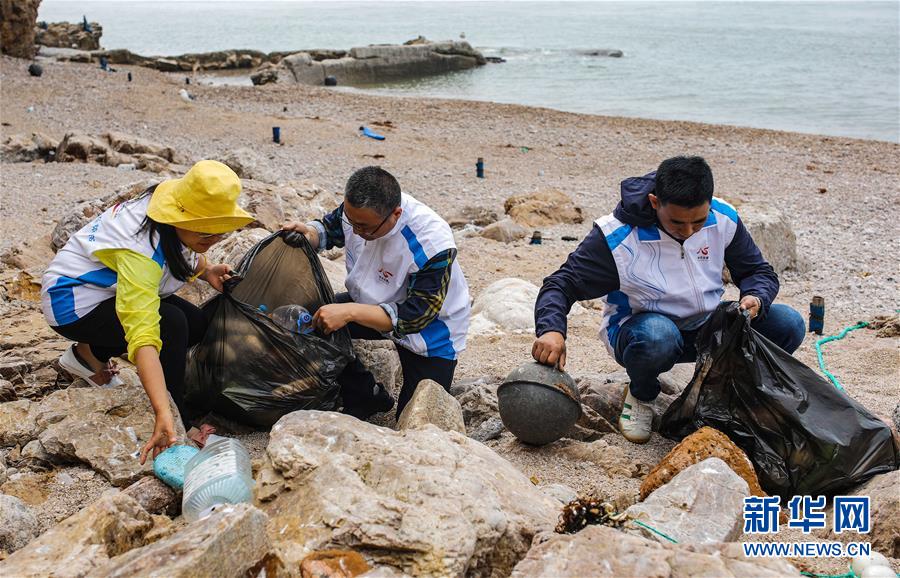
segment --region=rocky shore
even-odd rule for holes
[[[2,182],[0,264],[0,542],[2,575],[125,576],[162,568],[165,575],[314,575],[323,568],[353,568],[370,576],[465,575],[473,576],[642,575],[790,576],[800,572],[845,573],[847,559],[745,560],[736,549],[741,540],[739,499],[757,490],[744,456],[712,433],[679,447],[656,434],[648,445],[635,447],[612,430],[617,400],[628,381],[596,337],[601,304],[581,303],[570,316],[569,371],[578,381],[585,417],[563,440],[538,448],[523,445],[501,426],[495,389],[509,371],[529,358],[532,331],[529,308],[541,279],[558,266],[588,231],[593,220],[613,209],[620,179],[652,171],[661,159],[677,154],[702,154],[714,169],[717,193],[735,203],[782,277],[781,301],[805,312],[812,294],[826,296],[826,333],[895,309],[898,271],[888,248],[896,244],[900,210],[890,200],[900,176],[900,146],[889,143],[708,125],[592,116],[490,103],[391,98],[279,82],[256,87],[190,86],[192,100],[178,95],[184,84],[157,70],[125,64],[112,74],[92,64],[47,61],[41,78],[29,76],[26,61],[2,56],[0,63]],[[232,261],[285,218],[309,218],[336,206],[348,175],[359,166],[379,163],[397,176],[405,190],[427,202],[458,228],[459,259],[479,308],[451,395],[423,395],[398,429],[391,416],[379,416],[369,425],[338,414],[304,412],[288,415],[270,434],[219,421],[220,432],[240,437],[252,451],[257,485],[254,504],[226,509],[192,525],[180,518],[178,496],[154,480],[132,455],[153,424],[145,399],[133,376],[124,388],[95,390],[72,378],[53,364],[67,344],[46,326],[35,302],[41,271],[70,232],[109,202],[182,170],[200,158],[222,159],[244,177],[245,201],[259,221],[215,248],[219,258]],[[889,421],[898,401],[896,339],[861,329],[827,346],[826,360],[849,394]],[[565,502],[589,495],[670,528],[681,544],[670,544],[633,525],[592,526],[576,534],[553,534]],[[897,472],[877,477],[856,492],[874,496],[872,545],[898,565]],[[392,347],[359,345],[362,358],[379,369],[379,380],[397,387],[399,367]],[[692,367],[679,365],[667,378],[659,410],[689,381]],[[343,254],[336,250],[323,260],[334,286],[342,285]],[[691,495],[695,505],[688,514],[671,510],[673,495]],[[796,354],[806,365],[817,366],[811,337]],[[370,126],[387,137],[380,142],[358,136],[359,125]],[[798,531],[779,533],[778,540],[809,540]],[[474,163],[484,157],[486,178],[476,179]],[[542,232],[542,245],[527,244],[534,229]],[[282,144],[272,143],[272,126],[281,127]],[[330,439],[356,440],[334,448]]]

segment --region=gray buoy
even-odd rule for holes
[[[34,77],[41,77],[43,72],[43,68],[37,63],[33,63],[29,65],[28,70],[29,74]]]
[[[535,362],[529,362],[512,371],[498,390],[498,403],[501,420],[508,430],[523,442],[534,445],[544,445],[559,439],[569,431],[581,415],[581,404],[578,389],[573,379],[563,371]]]
[[[336,77],[332,76],[326,76],[324,80],[324,85],[327,86],[337,86],[338,83]]]

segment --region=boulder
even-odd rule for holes
[[[35,28],[40,0],[0,0],[0,48],[3,54],[19,58],[31,58],[35,52]]]
[[[481,231],[481,236],[486,238],[505,243],[511,243],[515,241],[523,239],[528,236],[528,231],[523,227],[510,218],[506,218],[488,225]]]
[[[96,22],[89,22],[90,31],[85,29],[82,23],[56,22],[54,23],[47,23],[46,28],[35,26],[35,43],[42,46],[62,48],[75,48],[85,51],[100,50],[100,39],[102,35],[102,26]]]
[[[807,264],[798,255],[796,245],[796,237],[786,214],[779,208],[770,204],[758,205],[742,204],[739,209],[740,218],[763,255],[778,275],[788,269],[803,271],[807,269]],[[726,266],[724,276],[726,282],[731,282],[730,275]]]
[[[702,576],[721,578],[775,578],[800,577],[801,573],[783,558],[745,558],[740,544],[720,544],[704,546],[690,546],[658,543],[638,536],[632,536],[603,525],[592,525],[575,534],[541,534],[535,538],[534,544],[525,559],[518,563],[511,574],[512,578],[554,577],[571,576],[599,578],[639,577],[646,578],[691,578]]]
[[[900,499],[897,492],[900,487],[900,469],[891,472],[878,475],[853,491],[845,494],[852,496],[870,496],[871,531],[864,536],[852,531],[835,534],[830,523],[828,529],[816,532],[819,539],[844,542],[864,540],[870,542],[873,550],[892,558],[900,558]],[[827,520],[832,521],[834,517],[833,504],[830,504],[829,509],[826,513]]]
[[[325,75],[324,67],[320,62],[316,62],[308,52],[301,52],[287,56],[281,60],[281,64],[290,73],[290,77],[295,83],[319,86],[324,84]]]
[[[748,484],[719,459],[712,457],[685,469],[672,478],[670,482],[656,490],[642,502],[629,507],[626,511],[630,518],[626,527],[658,541],[666,539],[634,523],[632,519],[640,521],[671,537],[681,544],[704,544],[734,541],[742,533],[743,513],[743,499],[749,495]]]
[[[401,430],[420,428],[430,424],[446,431],[455,431],[465,435],[466,431],[461,407],[458,401],[452,396],[437,382],[430,380],[424,380],[417,385],[415,392],[401,414],[397,422],[397,430]]]
[[[352,340],[354,351],[358,358],[367,369],[372,372],[377,383],[384,385],[394,396],[398,395],[403,384],[403,380],[399,357],[393,342],[386,340]]]
[[[110,578],[138,576],[164,576],[168,578],[192,578],[196,576],[207,576],[241,578],[247,575],[248,570],[264,558],[270,547],[266,529],[267,516],[262,512],[249,504],[217,506],[211,515],[188,525],[179,531],[161,540],[112,558],[106,565],[97,570],[96,574]]]
[[[2,571],[4,575],[24,578],[52,576],[60,578],[81,577],[94,573],[112,558],[144,544],[146,536],[153,527],[153,519],[135,500],[121,493],[106,494],[97,501],[61,522],[2,562]]]
[[[753,466],[746,454],[739,448],[724,434],[710,427],[702,427],[675,446],[651,471],[644,480],[640,489],[640,499],[645,499],[658,488],[668,483],[679,473],[687,468],[712,457],[721,459],[748,484],[750,495],[759,496],[767,496],[761,488]]]
[[[257,495],[261,508],[270,515],[269,533],[276,550],[288,568],[296,567],[309,553],[326,548],[354,548],[363,544],[368,562],[395,567],[411,575],[458,575],[479,576],[506,575],[525,553],[535,532],[555,525],[559,502],[546,496],[519,471],[488,448],[456,432],[445,432],[433,426],[396,432],[332,412],[302,411],[286,415],[274,426],[258,478]]]
[[[509,197],[504,204],[505,213],[518,223],[528,227],[538,227],[559,224],[577,224],[583,222],[582,208],[576,206],[568,195],[556,189],[546,189],[532,193]]]
[[[507,333],[533,333],[535,328],[534,317],[534,307],[539,291],[538,287],[527,281],[516,278],[505,278],[494,282],[482,291],[475,300],[471,312],[469,335]],[[575,303],[569,315],[577,315],[585,311],[583,307]]]
[[[38,521],[26,504],[16,497],[0,493],[0,552],[12,553],[24,547],[39,534]],[[2,563],[0,561],[0,574],[4,574]]]
[[[58,141],[42,133],[30,133],[30,135],[22,134],[10,135],[0,149],[0,159],[7,162],[30,162],[38,160],[50,160],[55,157]]]

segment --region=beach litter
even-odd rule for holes
[[[365,126],[360,126],[359,129],[361,136],[365,136],[372,139],[382,141],[386,138],[382,135],[373,131]]]

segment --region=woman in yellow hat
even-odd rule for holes
[[[73,235],[52,261],[42,280],[42,310],[53,330],[76,343],[63,354],[59,365],[93,384],[109,386],[121,383],[107,361],[126,352],[137,370],[155,413],[155,427],[152,437],[141,451],[141,464],[152,449],[154,456],[176,441],[174,420],[165,391],[169,390],[184,419],[183,388],[187,349],[201,339],[207,327],[202,310],[173,294],[186,282],[202,279],[219,291],[231,271],[227,264],[208,264],[203,254],[225,234],[249,224],[254,218],[237,205],[242,182],[230,168],[216,161],[204,160],[195,164],[182,178],[167,180],[146,190],[140,197],[112,207]]]

